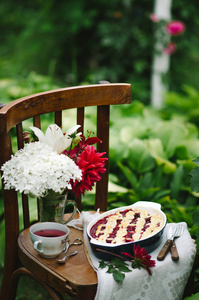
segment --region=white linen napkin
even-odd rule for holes
[[[151,268],[152,276],[149,275],[145,269],[133,269],[132,272],[125,273],[125,278],[122,284],[118,284],[113,278],[112,274],[106,273],[107,269],[99,269],[99,264],[100,260],[93,253],[86,232],[87,225],[92,219],[99,215],[99,212],[93,215],[88,212],[82,212],[79,219],[74,221],[72,225],[74,226],[75,221],[82,222],[84,225],[84,240],[90,256],[89,260],[96,272],[98,277],[98,287],[95,300],[119,300],[123,299],[134,300],[158,300],[162,299],[167,300],[178,300],[182,299],[183,293],[188,279],[191,272],[196,253],[196,248],[190,235],[187,228],[187,224],[183,222],[186,228],[182,236],[174,240],[179,254],[180,259],[176,262],[174,262],[171,257],[169,252],[163,261],[158,261],[156,257],[167,239],[166,232],[173,223],[167,224],[162,237],[161,244],[150,254],[152,259],[156,261],[156,266]],[[70,223],[66,225],[70,226]]]

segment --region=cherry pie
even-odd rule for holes
[[[118,210],[116,213],[107,216],[97,221],[92,227],[90,231],[91,237],[101,242],[109,243],[113,244],[117,244],[136,241],[146,238],[154,234],[161,229],[163,225],[163,221],[161,217],[158,213],[150,214],[147,210],[131,209],[127,209],[123,211]]]

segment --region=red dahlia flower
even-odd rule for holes
[[[73,192],[77,195],[83,194],[84,195],[85,190],[92,190],[92,186],[93,187],[95,182],[100,180],[101,178],[100,174],[104,173],[106,170],[104,167],[106,159],[108,158],[102,158],[102,157],[105,153],[106,152],[100,153],[97,152],[94,146],[90,146],[87,144],[83,151],[77,156],[76,163],[78,166],[82,171],[82,178],[81,182],[76,181],[73,185],[72,193]],[[71,150],[71,153],[73,156],[74,152],[73,154]]]
[[[138,244],[136,247],[134,243],[134,256],[131,255],[125,252],[121,252],[123,253],[121,254],[131,258],[133,260],[132,265],[133,268],[138,268],[142,267],[150,274],[148,275],[152,275],[150,268],[155,266],[155,261],[150,259],[152,258],[151,257],[147,252],[145,248],[141,248]]]
[[[79,138],[80,140],[76,146],[72,149],[68,151],[64,151],[63,154],[69,155],[69,157],[76,161],[77,156],[84,151],[85,148],[89,145],[93,145],[99,142],[101,143],[101,140],[97,137],[88,137],[86,140],[84,135],[81,135]]]

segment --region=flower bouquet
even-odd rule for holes
[[[104,167],[107,158],[102,157],[105,153],[98,153],[93,145],[101,141],[96,137],[89,137],[86,139],[82,133],[75,133],[80,125],[73,126],[64,134],[59,126],[52,124],[47,129],[45,134],[39,129],[35,127],[29,127],[34,133],[24,132],[24,141],[26,142],[25,147],[14,154],[1,168],[3,172],[2,178],[4,181],[5,189],[14,189],[29,196],[41,199],[40,204],[40,212],[43,217],[42,221],[63,221],[63,215],[66,199],[67,191],[70,190],[77,195],[84,194],[86,190],[92,190],[95,183],[101,179],[100,175],[106,171]],[[62,216],[55,216],[55,211],[60,215],[60,209],[62,212]],[[63,204],[61,199],[64,197]],[[53,200],[53,204],[49,203]],[[72,216],[74,216],[75,209]],[[45,215],[46,210],[47,214]]]

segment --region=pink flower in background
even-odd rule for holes
[[[162,52],[165,54],[171,55],[172,54],[176,51],[177,47],[175,43],[171,42],[169,42],[166,48],[164,48]]]
[[[172,21],[167,24],[166,29],[167,33],[173,36],[175,36],[179,35],[185,31],[185,25],[180,21]]]
[[[156,23],[159,22],[159,19],[157,15],[155,14],[150,14],[150,16],[149,16],[151,20],[152,21]]]

